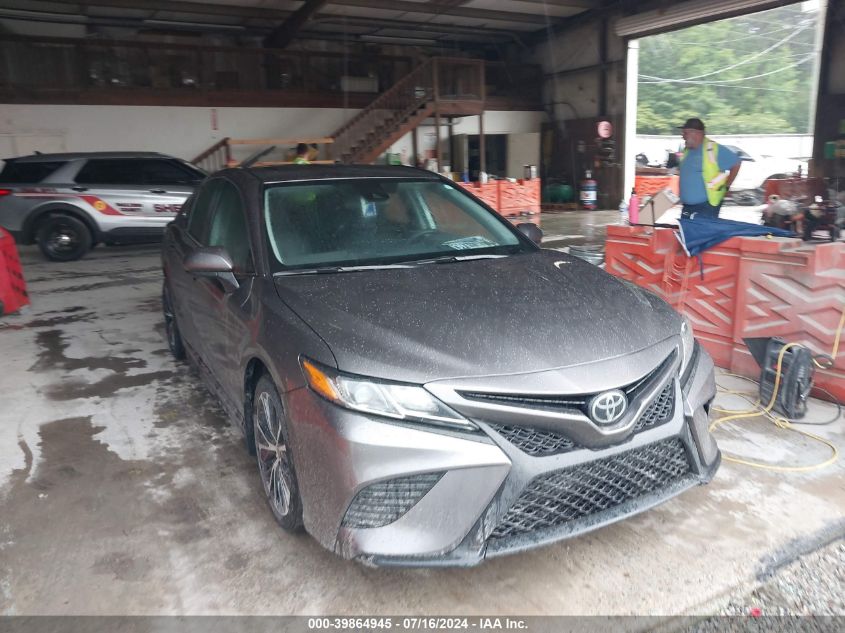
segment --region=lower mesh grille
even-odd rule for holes
[[[500,539],[558,526],[614,507],[660,489],[676,481],[691,471],[683,443],[677,438],[671,438],[641,448],[537,477],[532,480],[492,533],[491,538]]]
[[[674,381],[670,381],[662,391],[652,402],[646,409],[634,425],[633,432],[636,433],[646,428],[650,428],[664,423],[670,420],[674,412],[675,392],[674,385]]]
[[[547,456],[575,449],[577,445],[567,437],[553,432],[540,430],[535,428],[500,425],[490,425],[493,429],[522,451],[533,456]]]
[[[420,500],[442,477],[444,473],[429,473],[400,478],[377,483],[366,487],[357,494],[346,513],[341,525],[353,528],[373,528],[388,525],[402,516]]]

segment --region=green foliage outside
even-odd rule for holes
[[[693,115],[704,120],[709,132],[720,134],[765,133],[808,133],[812,131],[809,119],[816,57],[815,46],[818,10],[803,12],[801,3],[746,16],[739,17],[645,38],[640,41],[637,133],[643,134],[677,134],[676,126]]]

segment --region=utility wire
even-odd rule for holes
[[[800,33],[808,28],[808,24],[794,30],[779,42],[747,58],[729,66],[702,74],[681,79],[674,79],[654,77],[649,78],[674,83],[683,83],[721,73],[728,70],[747,64],[759,57],[781,46]]]
[[[711,85],[720,86],[735,82],[740,82],[767,76],[788,70],[812,60],[816,54],[805,55],[803,60],[768,72],[746,77],[713,81],[701,81],[686,79],[669,79],[645,75],[639,75],[637,76],[651,81],[641,81],[642,84],[679,83],[701,85]]]

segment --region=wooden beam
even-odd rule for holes
[[[300,138],[278,139],[269,138],[265,139],[229,139],[229,144],[234,145],[273,144],[278,145],[303,143],[310,144],[324,144],[333,143],[334,139],[330,137],[323,137],[319,138]]]
[[[584,9],[592,9],[600,7],[607,3],[603,0],[520,0],[518,1],[534,4],[546,4],[550,6]]]
[[[302,5],[281,24],[277,27],[265,38],[264,43],[265,47],[282,49],[287,47],[295,38],[297,34],[308,21],[320,10],[325,6],[327,0],[305,0]]]
[[[276,20],[286,18],[292,12],[258,7],[236,6],[178,0],[50,0],[51,4],[73,5],[72,14],[76,15],[80,13],[83,6],[87,8],[94,7],[112,9],[133,9],[154,12],[166,11],[192,15],[209,15]],[[51,9],[52,13],[57,10]],[[36,9],[27,9],[32,11]]]
[[[277,19],[288,16],[291,12],[259,7],[237,6],[176,0],[51,0],[51,2],[76,6],[75,15],[81,5],[112,9],[116,8],[145,10],[153,12],[168,11],[196,15],[216,15],[234,17],[266,19]],[[527,14],[509,11],[481,9],[466,7],[447,7],[421,2],[414,2],[407,0],[331,0],[328,4],[364,8],[371,8],[436,15],[449,15],[461,17],[498,20],[506,22],[522,22],[546,26],[548,22],[544,14]],[[552,17],[551,24],[562,22]],[[323,15],[332,15],[330,11],[323,11]],[[372,20],[377,23],[377,19]]]
[[[507,22],[520,22],[545,26],[551,21],[552,25],[559,21],[553,18],[549,20],[544,14],[527,14],[518,12],[472,8],[468,7],[446,7],[434,5],[423,2],[414,2],[406,0],[331,0],[331,4],[336,5],[375,9],[391,10],[399,12],[405,12],[495,20]],[[378,22],[377,18],[373,20],[374,24]]]

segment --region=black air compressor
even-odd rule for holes
[[[813,356],[807,348],[802,346],[794,346],[784,351],[780,369],[781,375],[778,385],[778,390],[773,409],[790,419],[802,419],[807,412],[807,402],[813,386],[814,368]],[[787,344],[782,338],[749,338],[744,341],[762,370],[759,380],[759,397],[762,406],[768,406],[772,399],[777,377],[778,359],[782,350]]]

